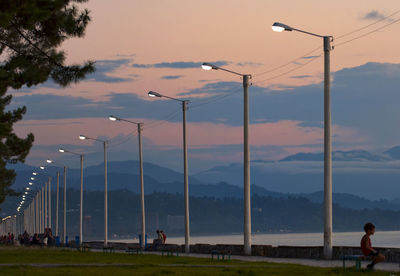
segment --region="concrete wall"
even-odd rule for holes
[[[294,258],[317,259],[323,259],[323,247],[321,246],[312,247],[302,246],[278,246],[274,247],[269,245],[252,245],[252,256],[260,256],[278,258]],[[190,246],[191,253],[207,254],[211,254],[212,251],[216,251],[228,253],[228,252],[233,255],[243,255],[243,245],[236,245],[220,244],[216,245],[202,244],[196,244]],[[346,255],[360,255],[361,253],[360,247],[333,247],[333,259],[341,259],[341,256]],[[391,262],[400,262],[400,248],[374,248],[386,256],[386,261]],[[111,245],[116,250],[124,250],[130,247],[135,248],[139,248],[139,244],[135,243],[125,243],[109,242],[110,247]],[[163,246],[163,250],[172,251],[184,252],[184,245],[167,244]],[[103,249],[103,242],[84,242],[84,244],[96,249]],[[152,251],[152,247],[150,244],[146,250]]]

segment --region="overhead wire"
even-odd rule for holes
[[[400,22],[400,18],[399,18],[385,25],[375,29],[371,31],[364,34],[360,35],[356,37],[340,43],[336,44],[335,47],[341,46],[343,45],[359,39],[369,35],[373,33],[377,32],[383,29],[396,23]]]
[[[335,37],[336,41],[337,40],[352,34],[363,30],[368,28],[369,27],[379,23],[388,19],[399,13],[400,13],[400,10],[398,10],[388,16],[382,18],[376,21],[365,26],[354,30],[339,36]]]
[[[281,65],[260,73],[254,74],[253,77],[258,77],[265,74],[271,73],[294,63],[300,59],[304,59],[304,58],[322,48],[318,47],[306,53],[301,56]],[[367,25],[349,32],[339,36],[335,37],[335,40],[339,40],[345,37],[358,32],[366,29],[381,22],[385,21],[394,16],[400,13],[400,10],[398,10],[393,13],[387,16]],[[361,38],[378,31],[391,25],[397,23],[400,19],[398,19],[372,31],[349,40],[335,45],[335,47],[342,45]],[[262,81],[254,82],[259,83],[265,81],[274,79],[283,76],[296,70],[312,62],[312,61],[300,65],[293,69],[287,71],[283,73],[270,78],[266,79]],[[319,55],[317,58],[321,57]]]
[[[119,138],[118,136],[110,140],[109,141],[109,146],[114,147],[116,147],[127,142],[132,139],[132,137],[136,136],[137,134],[137,130],[135,130],[125,135],[128,136],[124,138],[119,141],[115,138]]]
[[[152,125],[148,126],[145,125],[144,128],[144,130],[154,128],[169,122],[168,120],[172,120],[172,119],[176,118],[180,111],[181,110],[176,110],[175,112],[168,117],[166,118],[161,119],[156,123]]]
[[[299,65],[296,67],[282,73],[265,79],[254,82],[253,84],[259,84],[264,82],[267,81],[278,78],[282,76],[286,75],[303,67],[313,62],[314,61],[319,59],[322,55],[322,54],[319,55],[314,57],[308,61],[304,63]]]
[[[210,99],[203,102],[200,102],[191,106],[190,108],[193,109],[200,107],[204,105],[205,105],[216,102],[222,99],[232,96],[237,93],[241,91],[241,86],[243,85],[241,85],[237,87],[236,86],[234,90],[228,93],[224,94],[223,95],[210,98]]]
[[[307,57],[311,54],[315,52],[320,49],[321,49],[321,46],[318,47],[306,53],[301,56],[294,59],[286,63],[268,70],[263,72],[252,75],[255,77],[258,77],[265,74],[270,73],[274,71],[278,70],[287,66],[291,64],[293,64],[300,59],[303,59]]]
[[[155,120],[152,120],[144,124],[146,127],[150,126],[154,124],[156,124],[161,120],[157,119],[153,119]],[[168,118],[170,116],[174,115],[177,111],[174,107],[174,110],[170,113],[168,113],[168,114],[164,116],[164,118]]]
[[[175,110],[165,116],[161,119],[153,120],[149,122],[151,123],[146,123],[144,124],[144,128],[146,128],[146,129],[155,126],[153,125],[158,125],[160,122],[160,120],[166,120],[174,118],[179,111],[180,111],[179,109],[175,109]]]

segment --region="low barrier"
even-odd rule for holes
[[[323,259],[323,246],[281,246],[259,245],[252,245],[252,256],[259,256],[277,258],[292,258],[315,259]],[[243,255],[243,245],[237,245],[219,244],[215,245],[205,244],[195,244],[190,246],[190,253],[207,254],[211,254],[212,251],[228,252],[232,255]],[[340,260],[343,255],[354,255],[361,254],[360,247],[336,246],[338,247],[333,247],[333,259]],[[376,247],[374,248],[384,255],[387,262],[400,262],[400,248],[380,248]],[[140,248],[139,243],[131,243],[109,242],[108,244],[116,250],[125,250],[128,248]],[[166,244],[163,247],[163,251],[184,252],[184,245]],[[99,241],[97,242],[84,242],[84,244],[89,246],[94,249],[103,249],[103,242]],[[148,245],[146,249],[148,251],[152,251],[152,245]]]

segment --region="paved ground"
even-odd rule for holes
[[[255,256],[245,256],[231,255],[231,259],[244,261],[251,262],[259,262],[282,263],[286,263],[303,265],[317,267],[342,267],[344,263],[340,260],[322,260],[308,259],[286,258],[274,258]],[[379,270],[393,272],[400,272],[400,263],[395,263],[383,262],[375,266],[375,270]],[[181,253],[179,253],[179,256],[183,256],[199,258],[210,258],[210,254]],[[346,267],[350,267],[355,265],[355,261],[346,261]],[[161,255],[161,252],[156,252],[146,251],[142,254],[148,254]],[[362,261],[362,268],[365,268],[369,261]],[[116,250],[116,252],[121,253],[127,253],[121,250]],[[102,252],[102,250],[91,249],[96,252]],[[75,248],[70,250],[76,250]]]
[[[260,262],[283,263],[298,264],[302,265],[318,267],[342,267],[344,263],[340,260],[322,260],[308,259],[286,258],[272,258],[256,256],[244,256],[232,255],[231,259],[244,261],[251,262]],[[400,264],[394,263],[385,262],[376,265],[374,269],[378,270],[394,272],[400,272]],[[210,254],[179,253],[179,256],[183,256],[201,258],[210,258]],[[346,267],[350,267],[355,265],[355,261],[346,261]],[[152,252],[148,251],[142,253],[147,254],[152,254],[161,255],[161,252]],[[362,267],[365,268],[369,261],[362,261]],[[121,252],[125,253],[125,251],[116,251]]]

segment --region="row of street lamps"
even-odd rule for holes
[[[295,31],[316,37],[323,38],[324,60],[324,256],[329,260],[332,256],[332,167],[331,144],[331,121],[330,98],[330,51],[332,50],[331,43],[333,40],[333,36],[324,36],[294,28],[276,21],[272,26],[273,31],[281,32],[284,31]],[[249,129],[249,113],[248,90],[252,76],[249,74],[243,74],[233,71],[208,63],[203,63],[201,67],[205,70],[219,70],[240,76],[243,81],[243,152],[244,174],[244,255],[251,255],[251,211],[250,170],[250,162],[249,139],[248,135]],[[186,113],[189,101],[175,98],[164,95],[154,91],[149,91],[147,96],[160,98],[162,97],[182,103],[183,121],[183,144],[184,178],[185,224],[185,252],[189,252],[190,240],[189,215],[189,197],[188,174],[187,146],[186,131]],[[134,122],[114,116],[108,118],[113,121],[123,121],[137,125],[138,130],[140,173],[141,207],[142,217],[142,227],[141,231],[142,239],[142,246],[144,246],[145,232],[145,218],[144,195],[143,170],[142,149],[141,134],[143,127],[143,123]],[[107,188],[107,141],[102,140],[80,135],[79,139],[86,140],[88,139],[102,142],[104,147],[104,223],[104,245],[107,246],[108,239]],[[82,242],[83,232],[82,234],[83,179],[83,163],[84,155],[63,149],[58,151],[69,153],[80,156],[81,166],[80,214],[80,241]],[[65,234],[65,178],[66,172],[64,167],[64,236]]]

